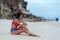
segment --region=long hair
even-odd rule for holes
[[[24,17],[23,13],[17,13],[16,15],[16,19],[20,19],[19,18],[22,14],[22,19]]]

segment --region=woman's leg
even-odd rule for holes
[[[19,33],[25,32],[25,28],[21,28],[23,29],[18,30],[20,29],[16,30],[13,30],[11,33],[11,34],[16,35],[21,34]]]
[[[33,37],[38,36],[30,32],[26,26],[27,25],[23,25],[19,28],[17,29],[19,30],[16,30],[10,33],[14,34],[12,35],[17,35],[23,32],[24,32],[31,36],[35,36]]]
[[[26,26],[27,25],[23,25],[23,29],[24,27],[26,31],[23,31],[26,33],[31,36],[38,36],[30,32]]]

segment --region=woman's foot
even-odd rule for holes
[[[33,34],[29,34],[29,36],[37,37],[41,37],[40,36]]]

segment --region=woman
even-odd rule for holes
[[[15,35],[19,35],[20,33],[24,32],[31,36],[38,36],[33,34],[27,29],[27,26],[26,28],[27,23],[23,22],[22,17],[23,19],[23,13],[17,13],[16,17],[17,18],[13,20],[11,26],[11,34]]]

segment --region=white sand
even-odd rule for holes
[[[11,35],[10,32],[11,21],[12,22],[11,20],[1,19],[0,20],[0,40],[60,40],[60,22],[26,22],[29,24],[27,25],[29,29],[32,33],[40,35],[40,37],[33,37],[29,36],[17,35]]]

